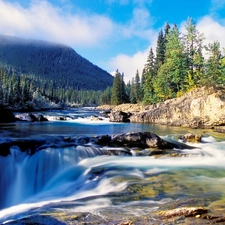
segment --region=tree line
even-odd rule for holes
[[[128,102],[133,103],[142,102],[146,104],[152,104],[169,99],[181,96],[185,93],[198,87],[207,86],[216,86],[223,87],[225,83],[225,61],[224,52],[221,51],[220,43],[216,41],[205,46],[203,43],[204,41],[204,35],[198,31],[195,23],[192,18],[188,18],[185,24],[185,29],[183,33],[180,32],[176,24],[171,28],[169,24],[167,23],[164,30],[161,30],[158,35],[157,44],[155,51],[151,47],[141,75],[140,77],[139,70],[128,84],[124,86],[122,77],[125,76],[117,71],[112,88],[111,104],[118,104]],[[120,76],[121,83],[119,86],[115,80],[119,80]],[[118,94],[118,89],[122,93]]]
[[[50,82],[46,80],[42,77],[38,77],[30,75],[11,73],[7,72],[2,68],[0,66],[0,104],[8,108],[15,110],[28,110],[41,109],[55,107],[61,107],[74,105],[83,105],[87,106],[98,105],[100,104],[100,97],[103,91],[85,90],[76,90],[72,88],[55,88],[52,79]]]
[[[204,35],[198,31],[195,23],[192,18],[188,18],[185,24],[185,28],[183,33],[181,33],[175,23],[171,29],[170,24],[166,24],[165,28],[159,32],[158,36],[156,49],[150,48],[141,76],[138,70],[132,79],[125,85],[124,78],[124,74],[117,70],[114,77],[112,86],[107,87],[104,91],[88,90],[80,90],[67,86],[64,87],[57,85],[55,80],[51,79],[47,79],[43,76],[39,76],[30,74],[24,74],[16,72],[13,68],[0,65],[0,104],[13,109],[26,109],[31,110],[51,107],[56,104],[57,106],[71,105],[75,104],[89,106],[108,104],[118,105],[124,103],[137,103],[152,104],[169,99],[181,96],[185,93],[198,87],[207,86],[214,86],[223,87],[225,83],[225,59],[224,52],[222,52],[218,41],[204,45]]]

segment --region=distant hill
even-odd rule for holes
[[[107,72],[95,65],[94,65],[86,59],[81,56],[74,50],[72,48],[65,45],[42,41],[28,39],[24,39],[10,36],[0,35],[0,66],[4,68],[9,73],[13,72],[17,74],[18,73],[28,74],[43,79],[51,81],[54,83],[54,88],[71,88],[79,90],[103,90],[112,85],[113,81],[113,77]]]

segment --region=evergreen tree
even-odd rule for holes
[[[111,104],[114,105],[118,105],[122,103],[123,103],[124,99],[123,99],[125,91],[125,87],[123,79],[123,77],[118,70],[117,70],[114,78],[112,90],[112,95]]]
[[[156,73],[155,75],[155,65],[153,49],[151,47],[149,53],[147,60],[147,64],[146,62],[145,67],[143,71],[143,74],[145,82],[144,82],[143,86],[144,98],[143,96],[144,103],[149,104],[154,103],[154,91],[153,84]]]
[[[155,91],[162,101],[163,100],[175,97],[178,93],[178,96],[184,87],[184,82],[187,71],[185,64],[184,46],[183,45],[181,41],[179,31],[176,25],[174,25],[173,29],[169,31],[167,35],[167,39],[165,57],[165,63],[161,66],[155,81],[154,83],[154,87]]]
[[[137,103],[137,100],[135,92],[135,81],[133,76],[131,83],[130,96],[130,102],[133,104]]]
[[[129,98],[126,91],[126,86],[124,80],[124,73],[122,73],[121,78],[121,102],[124,103],[128,102],[128,98]]]
[[[165,38],[163,33],[161,29],[161,31],[159,33],[157,41],[156,53],[155,62],[155,70],[156,74],[162,64],[164,63],[165,53]]]
[[[130,102],[131,88],[131,82],[129,81],[125,87],[125,89],[127,96],[127,102]]]
[[[169,33],[171,28],[170,27],[169,23],[167,21],[165,28],[164,35],[165,45],[167,42],[167,36]]]
[[[188,71],[189,80],[193,78],[193,82],[196,85],[201,81],[203,76],[204,60],[202,51],[203,49],[203,41],[204,39],[203,34],[199,33],[196,27],[196,25],[193,19],[192,18],[188,18],[186,22],[185,27],[186,31],[183,37],[183,41],[185,48],[186,60],[186,64]],[[188,87],[188,85],[187,84],[187,89],[191,89],[193,87]]]
[[[206,64],[206,70],[205,85],[209,86],[216,85],[220,85],[224,84],[225,79],[223,71],[224,69],[222,62],[223,59],[222,54],[220,50],[220,43],[217,41],[213,43],[208,45],[206,49],[207,49],[209,56],[209,57]]]
[[[107,87],[107,89],[101,94],[100,103],[100,104],[104,105],[105,104],[111,104],[111,99],[112,91],[111,87]]]
[[[141,97],[141,88],[140,77],[138,69],[136,72],[135,78],[134,89],[134,93],[136,100],[136,102],[140,102],[142,100]]]

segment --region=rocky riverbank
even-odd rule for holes
[[[160,124],[162,125],[177,126],[195,128],[213,128],[225,125],[225,90],[221,89],[211,88],[202,87],[187,93],[183,96],[178,98],[172,99],[152,105],[145,106],[132,104],[125,104],[117,106],[111,107],[113,106],[108,107],[111,111],[110,116],[110,121],[121,122],[143,123]],[[106,110],[108,108],[104,105],[101,109]]]

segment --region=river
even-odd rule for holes
[[[215,133],[211,130],[195,130],[146,124],[110,123],[107,119],[93,120],[91,118],[99,117],[99,111],[88,108],[80,109],[56,110],[40,112],[50,120],[46,122],[19,122],[0,126],[1,142],[8,140],[33,139],[43,139],[47,141],[42,150],[30,155],[21,151],[18,146],[12,146],[8,157],[0,156],[0,166],[1,170],[0,181],[0,223],[6,223],[32,215],[36,215],[47,211],[51,211],[74,213],[90,212],[94,215],[103,217],[109,215],[116,221],[120,221],[115,215],[121,219],[126,215],[133,217],[148,217],[149,224],[158,224],[153,222],[158,220],[151,213],[160,209],[183,206],[198,206],[207,207],[209,211],[220,216],[225,215],[225,165],[224,161],[225,155],[225,135]],[[89,137],[106,134],[115,134],[142,131],[150,131],[166,139],[177,139],[180,135],[190,132],[203,134],[203,143],[189,144],[195,146],[194,150],[182,150],[183,157],[172,157],[164,156],[158,158],[151,156],[109,156],[104,154],[105,150],[88,145],[77,145],[63,146],[57,137],[78,139],[85,136]],[[67,120],[57,120],[60,118],[67,118]]]

